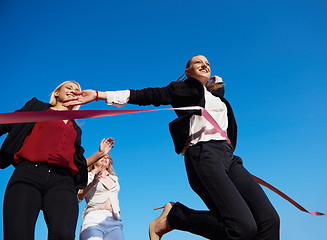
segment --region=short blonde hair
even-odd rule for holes
[[[53,106],[55,106],[57,103],[57,98],[55,96],[55,92],[60,90],[63,85],[67,83],[72,83],[76,84],[79,88],[80,92],[81,91],[81,87],[80,84],[74,81],[66,81],[57,86],[53,92],[52,93],[50,98],[50,102],[49,103]],[[72,110],[78,110],[80,107],[80,105],[77,105],[73,107]]]

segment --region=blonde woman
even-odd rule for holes
[[[75,236],[75,231],[78,214],[78,202],[76,196],[76,189],[85,187],[87,182],[87,166],[91,165],[109,152],[113,145],[113,138],[102,140],[98,151],[86,160],[83,155],[84,150],[81,146],[81,130],[74,120],[65,120],[61,121],[55,121],[14,124],[0,124],[0,135],[8,133],[0,152],[0,167],[5,168],[11,164],[16,167],[8,183],[5,194],[3,210],[4,228],[4,240],[34,240],[35,224],[41,209],[48,228],[48,239],[74,240]],[[53,92],[49,103],[42,102],[35,98],[27,102],[19,111],[48,111],[77,110],[80,106],[70,107],[63,106],[63,102],[68,99],[74,97],[74,92],[82,90],[77,82],[68,81],[59,85]]]
[[[82,219],[83,218],[80,235],[80,240],[84,240],[91,239],[96,240],[104,239],[125,240],[122,232],[123,226],[121,222],[118,195],[120,188],[117,177],[112,168],[113,162],[109,154],[107,154],[98,161],[91,167],[89,167],[88,182],[87,187],[79,191],[78,198],[81,202],[84,198],[87,204],[83,212]]]

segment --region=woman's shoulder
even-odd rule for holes
[[[186,86],[186,85],[185,81],[173,81],[169,83],[167,87],[179,87]]]
[[[48,106],[48,104],[41,101],[35,97],[33,97],[33,98],[29,100],[26,104],[47,104]]]
[[[171,82],[168,86],[176,88],[202,88],[203,86],[201,82],[194,78],[188,78],[183,81],[175,81]]]
[[[46,110],[52,106],[48,103],[45,103],[39,100],[35,97],[33,97],[33,98],[26,102],[22,109],[20,110],[22,111],[26,110],[30,110],[34,111],[33,110],[37,111],[40,110]]]
[[[174,82],[170,82],[167,87],[171,92],[179,93],[181,92],[185,92],[185,91],[193,89],[193,86],[188,83],[189,82],[181,81],[172,81]]]
[[[111,178],[116,181],[118,181],[119,178],[115,175],[111,174],[109,174],[110,178]]]
[[[113,178],[118,179],[118,176],[114,174],[110,174],[109,172],[109,176]]]

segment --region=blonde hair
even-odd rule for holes
[[[225,84],[221,83],[210,82],[210,80],[206,83],[205,87],[206,87],[208,91],[215,90],[224,86],[224,85]],[[178,82],[183,81],[186,79],[187,79],[187,77],[185,73],[183,73],[177,80]],[[202,56],[200,55],[196,55],[189,59],[189,61],[187,63],[185,68],[188,69],[191,65],[191,61],[194,57],[198,56]]]
[[[80,84],[74,81],[66,81],[57,86],[53,92],[52,93],[50,98],[50,102],[49,103],[53,106],[55,106],[57,103],[57,98],[55,96],[55,92],[60,90],[63,85],[67,83],[72,83],[76,84],[79,88],[80,92],[81,91],[81,87]],[[77,105],[73,107],[72,110],[78,110],[80,107],[80,105]]]
[[[113,161],[110,155],[109,154],[107,155],[109,159],[108,166],[107,165],[106,170],[110,173],[108,174],[115,175],[116,175],[113,168]],[[90,172],[95,168],[94,165],[94,164],[88,167],[88,172]]]

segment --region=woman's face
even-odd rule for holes
[[[199,55],[191,58],[189,67],[185,69],[185,75],[186,73],[187,77],[191,77],[195,78],[204,84],[208,81],[209,81],[211,72],[210,68],[210,64],[206,58],[207,57],[201,56],[203,55]]]
[[[75,96],[74,92],[79,91],[80,91],[80,89],[78,85],[72,82],[68,82],[63,85],[62,85],[60,89],[56,90],[54,94],[55,94],[55,97],[57,97],[57,102],[62,102],[67,99],[74,97],[76,97]]]
[[[103,166],[105,168],[107,168],[109,164],[109,157],[110,156],[106,155],[103,157],[94,164],[95,167],[98,168],[102,167]]]

